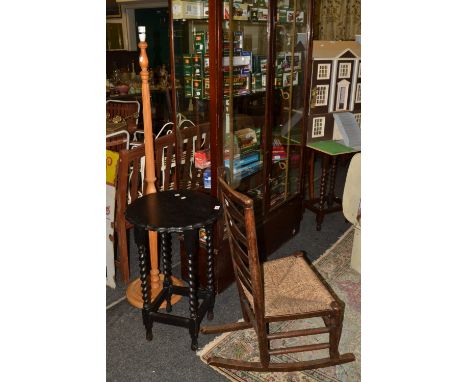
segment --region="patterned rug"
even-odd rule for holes
[[[227,377],[229,381],[244,382],[318,382],[353,382],[360,381],[360,366],[361,362],[360,345],[361,330],[360,325],[360,274],[350,268],[350,262],[354,231],[351,227],[337,242],[318,259],[313,263],[317,269],[327,281],[338,296],[346,304],[342,335],[339,348],[341,353],[353,352],[356,357],[355,362],[320,369],[297,372],[279,373],[241,371],[212,367],[217,371]],[[258,347],[253,329],[248,329],[241,331],[222,334],[204,347],[198,354],[204,363],[211,356],[217,356],[254,361],[258,361]],[[311,325],[322,326],[323,322],[319,317],[301,320],[271,324],[270,332],[302,329]],[[272,347],[301,345],[311,343],[328,341],[328,333],[320,336],[309,336],[296,339],[286,339],[271,341]],[[311,352],[295,353],[270,357],[273,362],[282,362],[294,360],[305,360],[329,356],[327,350],[315,351],[313,357]]]

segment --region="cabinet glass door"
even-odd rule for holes
[[[268,50],[268,35],[267,31],[268,7],[268,1],[258,0],[247,2],[229,0],[223,3],[223,87],[224,91],[223,116],[223,132],[224,166],[228,181],[233,188],[251,197],[254,201],[254,209],[256,214],[262,214],[264,195],[264,182],[263,173],[264,159],[262,139],[264,135],[266,102]]]
[[[304,90],[306,75],[307,45],[307,24],[310,1],[306,0],[276,0],[277,14],[274,31],[275,39],[275,56],[271,63],[274,65],[275,77],[273,89],[272,148],[272,163],[270,179],[270,208],[277,206],[300,191],[300,177],[301,149],[304,113]]]
[[[176,116],[171,119],[175,121],[176,127],[173,131],[178,134],[177,139],[178,148],[181,155],[179,159],[179,188],[210,188],[209,176],[210,166],[210,104],[209,90],[210,86],[209,65],[208,3],[200,1],[191,3],[178,1],[172,1],[172,10],[173,46],[175,90],[175,112]],[[174,101],[173,95],[170,103]]]

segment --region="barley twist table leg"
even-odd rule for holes
[[[169,288],[169,291],[166,296],[166,311],[171,313],[172,309],[171,301],[172,291],[171,273],[172,261],[172,249],[171,234],[164,231],[161,235],[161,245],[163,261],[163,267],[164,277],[163,288]]]
[[[190,322],[189,331],[192,339],[191,346],[191,350],[196,350],[198,345],[198,334],[199,330],[198,317],[198,298],[197,259],[198,241],[199,239],[198,234],[198,230],[186,230],[184,233],[184,243],[186,247],[188,260],[189,293],[189,300]]]
[[[213,227],[210,225],[205,228],[206,234],[207,263],[207,290],[210,296],[211,302],[208,309],[207,314],[207,319],[212,320],[214,316],[213,310],[215,301],[214,294],[214,255],[213,246],[212,233]]]
[[[135,240],[138,250],[139,257],[140,277],[142,294],[143,304],[142,314],[143,318],[144,325],[146,329],[146,340],[151,341],[153,337],[152,332],[152,321],[149,316],[149,310],[151,299],[151,290],[149,282],[149,271],[145,240],[145,235],[146,231],[143,229],[135,226]]]
[[[318,210],[316,217],[316,230],[319,231],[321,230],[321,225],[323,221],[326,195],[326,188],[328,175],[329,159],[328,155],[322,154],[322,171],[320,183],[320,188],[319,205]]]
[[[328,193],[327,198],[327,204],[330,209],[333,205],[335,201],[335,185],[336,177],[337,157],[333,155],[331,163],[330,176],[330,181]]]

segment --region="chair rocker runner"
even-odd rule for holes
[[[224,216],[244,321],[223,325],[202,327],[201,332],[206,334],[219,333],[253,328],[257,334],[260,362],[254,362],[216,357],[211,357],[206,361],[212,366],[242,370],[284,372],[320,368],[355,361],[353,353],[340,354],[338,348],[341,335],[344,312],[344,305],[324,282],[321,277],[306,261],[301,251],[290,256],[260,263],[258,253],[253,206],[253,200],[229,187],[223,179],[218,177],[224,211]],[[269,333],[269,325],[272,322],[294,320],[320,316],[326,325],[322,327],[274,333]],[[330,342],[279,348],[271,348],[270,340],[314,335],[328,333]],[[321,349],[329,349],[329,357],[305,361],[272,363],[269,356],[295,352],[315,351]]]

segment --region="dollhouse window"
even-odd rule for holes
[[[357,103],[361,103],[361,83],[358,83],[356,89],[356,93],[355,102]]]
[[[321,137],[325,136],[324,135],[325,117],[315,117],[317,118],[313,118],[313,125],[312,134],[312,138]]]
[[[355,113],[354,116],[357,123],[360,128],[361,126],[361,113]]]
[[[318,70],[317,79],[329,79],[330,77],[330,64],[319,64],[318,66]]]
[[[361,62],[359,62],[358,79],[359,78],[361,78]]]
[[[349,78],[350,76],[351,67],[351,63],[340,63],[339,66],[339,71],[338,78]]]
[[[329,86],[327,85],[318,85],[316,88],[315,106],[326,106],[328,102],[328,94]]]

